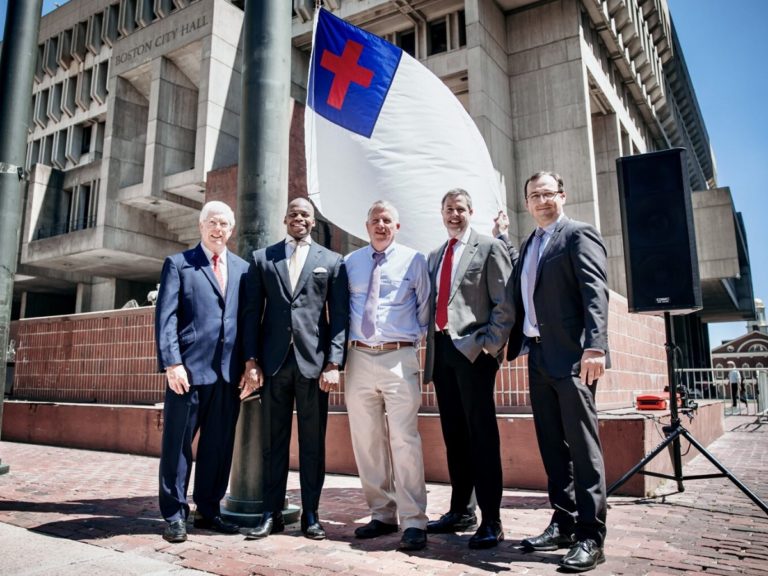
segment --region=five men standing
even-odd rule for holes
[[[427,501],[421,440],[418,430],[418,412],[421,405],[421,392],[417,346],[426,331],[429,314],[430,289],[426,258],[421,253],[394,242],[400,224],[397,209],[388,202],[377,201],[369,209],[366,225],[371,244],[348,255],[346,261],[350,290],[350,348],[346,371],[345,391],[353,448],[364,495],[371,511],[371,522],[355,530],[355,537],[363,539],[372,538],[397,531],[399,519],[403,532],[399,547],[404,550],[419,550],[426,546]]]
[[[597,381],[608,367],[606,250],[595,227],[566,218],[563,179],[553,172],[537,172],[525,183],[525,203],[538,228],[523,244],[513,272],[514,247],[471,230],[472,198],[465,189],[452,189],[442,198],[441,211],[449,240],[426,257],[394,241],[400,226],[397,209],[385,200],[373,203],[365,221],[370,243],[345,258],[311,241],[315,210],[305,198],[291,201],[285,214],[286,239],[256,252],[246,276],[246,262],[225,250],[235,222],[233,212],[222,202],[207,203],[200,215],[201,245],[165,260],[156,313],[158,360],[168,379],[161,464],[160,507],[168,526],[163,537],[172,542],[185,541],[192,436],[201,427],[194,498],[197,504],[195,525],[233,534],[238,527],[221,519],[218,510],[227,485],[238,405],[235,383],[240,379],[241,399],[262,388],[264,508],[261,524],[247,533],[247,538],[260,538],[282,531],[294,400],[299,431],[302,531],[310,539],[326,538],[317,512],[325,471],[325,439],[329,392],[337,388],[350,334],[346,395],[354,453],[372,521],[354,531],[357,538],[372,538],[404,529],[399,548],[418,551],[427,544],[427,533],[449,533],[477,528],[476,503],[483,519],[469,542],[470,548],[490,548],[505,538],[500,519],[502,470],[495,402],[495,379],[508,340],[507,359],[528,353],[530,397],[540,451],[548,477],[550,503],[555,511],[544,533],[521,541],[525,548],[539,551],[570,547],[560,566],[567,571],[588,571],[603,562],[606,510],[605,474],[594,399]],[[421,399],[417,345],[426,332],[425,383],[434,382],[452,487],[450,510],[438,520],[427,523],[423,455],[417,423]],[[507,220],[499,215],[496,228],[506,228]],[[238,324],[243,335],[240,355]]]

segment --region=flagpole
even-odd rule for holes
[[[252,251],[265,247],[285,234],[282,221],[287,205],[290,114],[291,3],[284,0],[246,0],[244,14],[242,64],[242,95],[238,174],[238,252],[248,261],[252,261]],[[259,398],[243,402],[237,427],[229,492],[221,513],[242,526],[256,526],[263,511],[262,492],[262,465],[261,404]],[[288,522],[297,520],[299,509],[284,512]]]
[[[6,357],[9,338],[14,276],[17,266],[25,183],[24,174],[30,107],[35,65],[42,0],[31,0],[26,2],[12,2],[8,4],[4,32],[4,42],[0,59],[0,143],[0,387],[0,431],[2,427],[3,400],[6,374]],[[7,472],[9,468],[0,461],[0,474]]]

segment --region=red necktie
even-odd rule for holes
[[[221,269],[218,264],[219,262],[219,254],[213,254],[212,259],[212,265],[214,274],[218,282],[222,294],[226,293],[225,292],[225,284],[223,276]]]
[[[448,320],[448,304],[451,288],[451,284],[452,266],[454,247],[458,240],[457,238],[451,238],[446,249],[443,260],[439,282],[439,289],[436,310],[436,324],[441,331],[447,326]]]

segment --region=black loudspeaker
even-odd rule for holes
[[[687,314],[702,308],[702,300],[691,199],[691,193],[686,172],[686,149],[676,148],[663,151],[617,158],[617,168],[626,270],[629,311],[635,313],[658,314],[668,312],[672,314]]]

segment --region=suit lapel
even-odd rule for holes
[[[292,298],[299,294],[301,290],[306,283],[308,278],[314,269],[320,254],[319,248],[316,242],[313,241],[309,246],[309,250],[303,267],[296,284],[295,290],[293,291]]]
[[[290,279],[288,270],[285,246],[285,242],[280,242],[274,246],[275,253],[273,263],[275,267],[277,275],[289,299],[291,298],[291,292],[292,294]]]
[[[226,293],[225,302],[228,303],[236,292],[238,283],[235,279],[234,268],[234,257],[228,249],[227,254],[227,276]]]
[[[472,259],[477,252],[478,248],[478,242],[477,233],[473,230],[471,230],[467,244],[464,249],[457,267],[451,288],[451,292],[449,302],[453,299]]]
[[[563,216],[557,225],[551,237],[539,259],[537,270],[535,290],[539,283],[541,275],[540,273],[544,264],[550,259],[551,255],[555,254],[560,251],[561,233],[568,222],[568,217]]]
[[[201,244],[198,244],[195,253],[196,263],[201,269],[211,284],[213,288],[220,297],[224,300],[224,294],[222,294],[218,281],[213,272],[210,262],[202,248]]]

